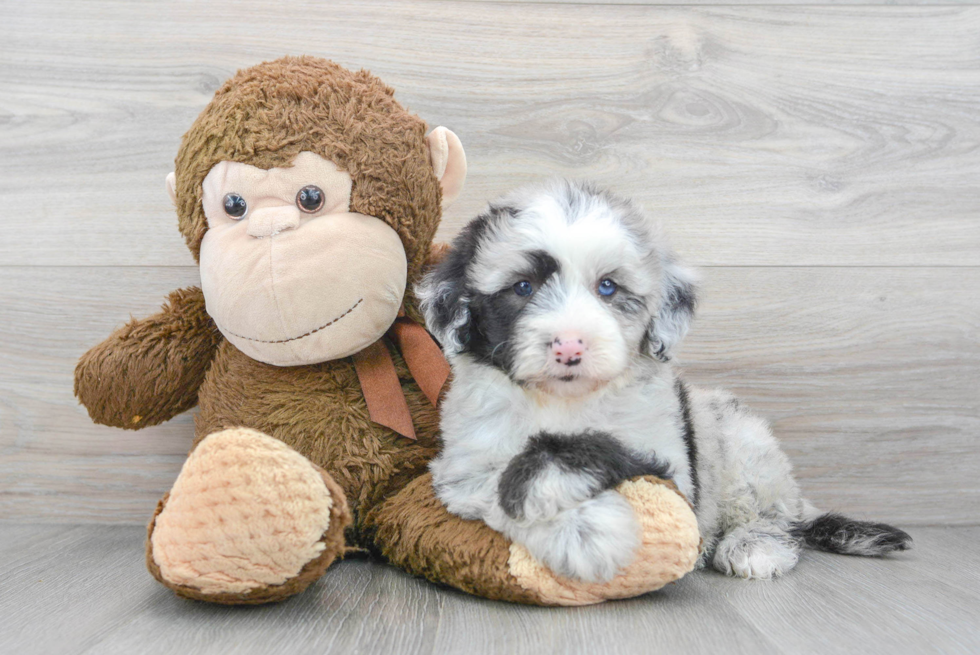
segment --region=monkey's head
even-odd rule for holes
[[[208,311],[225,338],[253,359],[280,366],[310,364],[352,355],[380,338],[394,321],[403,302],[407,315],[421,320],[410,286],[419,279],[441,216],[441,207],[457,197],[466,174],[465,156],[457,136],[441,127],[426,136],[426,123],[393,100],[393,90],[366,71],[352,72],[329,61],[310,57],[288,57],[240,71],[221,87],[184,137],[167,186],[177,209],[180,229],[198,262]]]

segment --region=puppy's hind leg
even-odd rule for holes
[[[775,439],[767,422],[749,411],[728,394],[717,394],[709,399],[708,410],[715,419],[722,436],[719,441],[722,453],[717,464],[721,480],[717,493],[719,526],[722,535],[714,550],[713,564],[716,569],[726,574],[748,579],[769,579],[787,572],[797,564],[803,543],[792,531],[802,509],[799,488],[792,474],[792,466]]]
[[[794,568],[798,561],[801,548],[799,540],[776,522],[764,519],[760,519],[746,524],[736,526],[724,535],[716,547],[713,560],[714,567],[719,571],[726,574],[747,579],[770,579],[783,574]]]
[[[903,551],[912,548],[912,538],[902,530],[884,524],[853,520],[837,514],[823,514],[811,520],[796,521],[785,527],[777,520],[759,519],[733,528],[723,536],[716,548],[713,563],[716,569],[727,574],[749,579],[769,579],[787,572],[796,565],[801,550],[804,546],[828,552],[867,556],[882,556],[894,551]]]

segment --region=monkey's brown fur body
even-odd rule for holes
[[[658,481],[647,481],[656,498],[647,501],[661,540],[648,551],[643,574],[604,587],[557,580],[525,560],[521,550],[482,524],[449,515],[434,496],[425,467],[438,449],[438,412],[417,385],[395,344],[383,336],[418,435],[414,442],[372,421],[351,356],[300,366],[274,366],[246,356],[223,336],[206,307],[203,291],[192,288],[173,292],[161,313],[129,323],[83,356],[76,369],[75,392],[95,422],[131,430],[158,424],[196,405],[200,407],[191,455],[172,492],[162,499],[149,529],[146,562],[155,577],[182,596],[224,603],[267,603],[301,591],[349,548],[366,548],[413,573],[491,598],[542,604],[577,604],[642,593],[675,579],[690,569],[691,519],[677,505],[679,496]],[[430,164],[423,121],[400,107],[391,89],[365,71],[353,73],[331,62],[307,57],[286,58],[241,71],[224,85],[184,137],[176,162],[176,202],[180,229],[196,260],[209,227],[202,205],[202,181],[219,161],[239,162],[263,169],[289,166],[299,152],[313,152],[351,175],[350,211],[381,219],[397,233],[405,249],[409,277],[403,306],[409,318],[421,320],[411,289],[423,272],[440,217],[441,186]],[[164,544],[159,543],[160,521],[169,514],[178,514]],[[323,524],[311,538],[300,535],[315,514]],[[201,551],[201,534],[219,535],[217,547]],[[177,561],[161,562],[162,553],[176,553]],[[276,582],[268,583],[268,568],[278,570]],[[279,561],[293,556],[292,567]]]

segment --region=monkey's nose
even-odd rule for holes
[[[300,221],[299,209],[293,207],[266,207],[257,209],[247,218],[247,234],[257,238],[273,236],[283,231],[298,228]]]
[[[552,356],[556,362],[570,367],[578,365],[582,362],[582,357],[587,349],[587,345],[580,334],[569,332],[557,335],[550,346]]]

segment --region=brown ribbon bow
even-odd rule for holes
[[[410,411],[399,381],[393,361],[383,341],[380,339],[353,356],[354,364],[372,421],[381,424],[410,439],[417,440]],[[438,345],[423,327],[406,316],[401,310],[398,317],[387,333],[401,353],[414,379],[433,406],[438,406],[439,396],[450,372],[449,365]]]

